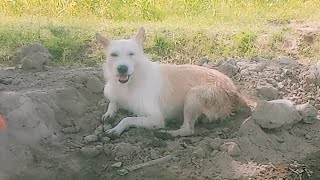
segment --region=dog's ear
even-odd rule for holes
[[[107,38],[98,33],[96,33],[96,38],[97,42],[103,46],[103,48],[107,48],[109,46],[110,42],[111,41]]]
[[[145,35],[145,31],[144,27],[142,27],[138,30],[140,31],[136,34],[135,39],[140,46],[142,47],[143,46],[143,42],[144,42],[146,38]]]

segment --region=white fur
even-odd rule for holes
[[[141,28],[136,36],[130,39],[122,40],[110,40],[98,34],[96,36],[98,41],[104,48],[106,56],[106,61],[103,66],[103,70],[106,83],[104,90],[104,96],[110,100],[107,112],[103,116],[103,120],[113,116],[119,108],[123,108],[132,112],[138,117],[129,117],[122,119],[118,125],[107,131],[109,134],[118,135],[130,127],[141,127],[151,129],[158,129],[165,128],[165,119],[169,117],[183,115],[184,119],[184,123],[180,129],[173,131],[169,131],[170,134],[184,136],[192,134],[196,118],[202,113],[206,115],[210,118],[217,118],[230,115],[233,99],[239,100],[235,85],[228,77],[217,71],[202,67],[187,65],[163,65],[149,60],[145,55],[143,51],[143,42],[145,38],[144,28]],[[120,83],[118,78],[117,65],[124,65],[128,66],[128,75],[132,75],[127,83]],[[112,56],[115,52],[118,56]]]

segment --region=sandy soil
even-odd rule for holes
[[[154,180],[166,179],[170,180],[211,179],[320,179],[320,123],[319,119],[320,99],[319,80],[320,82],[320,64],[316,65],[306,66],[284,57],[275,62],[260,58],[256,58],[245,60],[230,60],[213,64],[202,60],[200,65],[215,68],[227,74],[233,78],[241,90],[255,97],[259,103],[257,108],[250,118],[242,114],[237,114],[228,121],[206,124],[205,119],[197,124],[194,136],[173,139],[169,136],[149,130],[132,128],[123,134],[120,138],[112,139],[104,135],[103,131],[113,126],[122,118],[130,113],[124,111],[118,114],[115,122],[111,124],[101,124],[101,118],[107,107],[108,102],[102,96],[103,80],[101,69],[91,68],[61,68],[46,66],[37,66],[36,71],[29,63],[27,68],[6,68],[0,70],[0,111],[6,122],[7,127],[0,130],[0,179],[7,180],[30,179],[86,179],[139,180],[143,179]],[[269,101],[282,98],[291,99],[295,104],[294,109],[287,110],[283,103],[279,109]],[[155,165],[131,171],[127,171],[132,166],[152,161],[167,156],[171,156],[168,160],[156,163]],[[179,123],[169,123],[174,128],[179,127]],[[280,113],[276,110],[283,108]]]

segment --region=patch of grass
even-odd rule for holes
[[[181,0],[177,1],[169,0],[158,1],[154,0],[98,0],[94,1],[86,0],[2,0],[0,4],[0,65],[12,65],[14,54],[21,45],[38,42],[47,47],[52,54],[56,64],[73,64],[96,65],[101,63],[104,59],[101,49],[94,41],[94,34],[98,31],[112,38],[128,38],[135,34],[141,25],[147,29],[147,41],[145,45],[146,53],[156,61],[180,63],[192,63],[204,55],[213,60],[231,57],[249,57],[257,55],[274,58],[281,54],[291,54],[281,48],[287,43],[289,36],[297,36],[290,23],[291,19],[299,22],[320,21],[320,1],[314,0],[249,0]],[[299,48],[305,50],[297,53],[298,58],[312,58],[316,53],[319,37],[310,48]],[[266,39],[260,38],[266,34],[270,35]]]
[[[231,38],[234,40],[235,44],[235,48],[239,50],[238,51],[239,56],[254,56],[256,53],[255,41],[257,37],[257,35],[253,32],[247,32],[243,31],[238,34],[235,35]]]

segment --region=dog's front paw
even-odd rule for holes
[[[108,120],[112,118],[114,115],[114,113],[111,113],[107,111],[104,115],[103,113],[102,119],[101,117],[103,123],[108,122]]]
[[[119,138],[122,132],[121,132],[115,128],[111,128],[113,129],[109,129],[105,131],[106,135],[112,139],[114,139]]]

